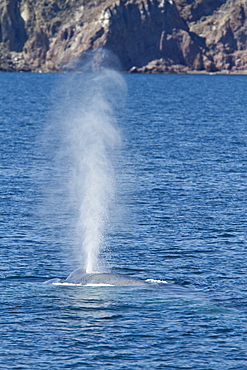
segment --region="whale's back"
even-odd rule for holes
[[[126,275],[107,273],[85,273],[84,269],[79,268],[74,271],[69,275],[65,281],[67,283],[85,285],[101,285],[124,286],[132,286],[145,285],[147,284],[143,281],[139,279],[134,278],[125,276]]]

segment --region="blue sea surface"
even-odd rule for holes
[[[1,171],[0,237],[1,241],[0,286],[0,369],[139,369],[242,370],[247,369],[247,177],[247,76],[199,75],[123,75],[128,91],[115,91],[116,98],[111,106],[123,141],[112,158],[116,171],[117,194],[106,234],[106,245],[102,252],[102,257],[111,271],[142,279],[154,279],[168,282],[133,287],[44,285],[45,280],[55,277],[65,278],[79,265],[73,249],[76,213],[71,202],[66,177],[71,163],[59,159],[64,132],[61,125],[70,100],[78,99],[71,109],[81,109],[79,90],[73,91],[68,76],[63,74],[1,73],[0,78]],[[77,74],[77,86],[85,84],[85,75]]]

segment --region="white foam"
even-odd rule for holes
[[[51,284],[54,285],[60,285],[58,286],[62,285],[71,286],[79,285],[80,284],[76,284],[64,282],[55,282]]]
[[[168,282],[164,280],[154,279],[146,279],[146,282],[153,283],[158,283],[167,284]]]

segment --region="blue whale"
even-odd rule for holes
[[[78,268],[71,273],[65,280],[55,278],[47,281],[46,284],[63,283],[82,285],[100,285],[121,286],[136,286],[147,285],[148,283],[139,279],[130,277],[124,275],[112,273],[86,273],[83,268]]]

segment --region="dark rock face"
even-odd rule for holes
[[[61,27],[57,36],[51,44],[46,59],[46,67],[50,70],[58,70],[69,61],[71,57],[78,58],[84,53],[89,50],[93,50],[99,47],[103,47],[113,52],[119,59],[123,70],[127,71],[136,67],[137,72],[153,60],[159,59],[163,59],[167,61],[167,72],[175,64],[180,64],[196,70],[203,68],[203,63],[202,52],[195,42],[186,22],[182,19],[175,5],[172,1],[164,0],[165,1],[155,0],[144,1],[138,0],[123,0],[120,1],[104,3],[104,7],[99,2],[97,17],[93,17],[93,14],[82,13],[76,21]]]
[[[18,52],[22,51],[23,46],[27,40],[27,35],[26,33],[24,20],[21,17],[18,5],[19,1],[17,0],[13,0],[11,3],[6,1],[2,5],[0,21],[1,26],[0,31],[0,42],[4,43],[7,48],[11,51],[15,51]]]
[[[88,52],[102,47],[113,52],[119,59],[122,70],[133,72],[158,73],[187,73],[193,71],[212,72],[221,71],[230,72],[247,71],[247,2],[242,0],[93,0],[2,0],[0,7],[0,70],[49,71],[58,71],[65,67],[73,68],[76,60],[83,60]]]
[[[112,51],[118,56],[122,63],[124,69],[128,70],[134,66],[141,67],[147,64],[152,60],[162,58],[169,59],[171,64],[177,64],[183,60],[183,53],[180,46],[182,42],[181,37],[174,30],[178,30],[190,39],[188,27],[184,21],[180,16],[175,6],[167,1],[162,4],[158,1],[144,3],[140,2],[138,5],[134,2],[125,3],[121,2],[112,10],[111,22],[109,26],[108,35],[104,46]]]

